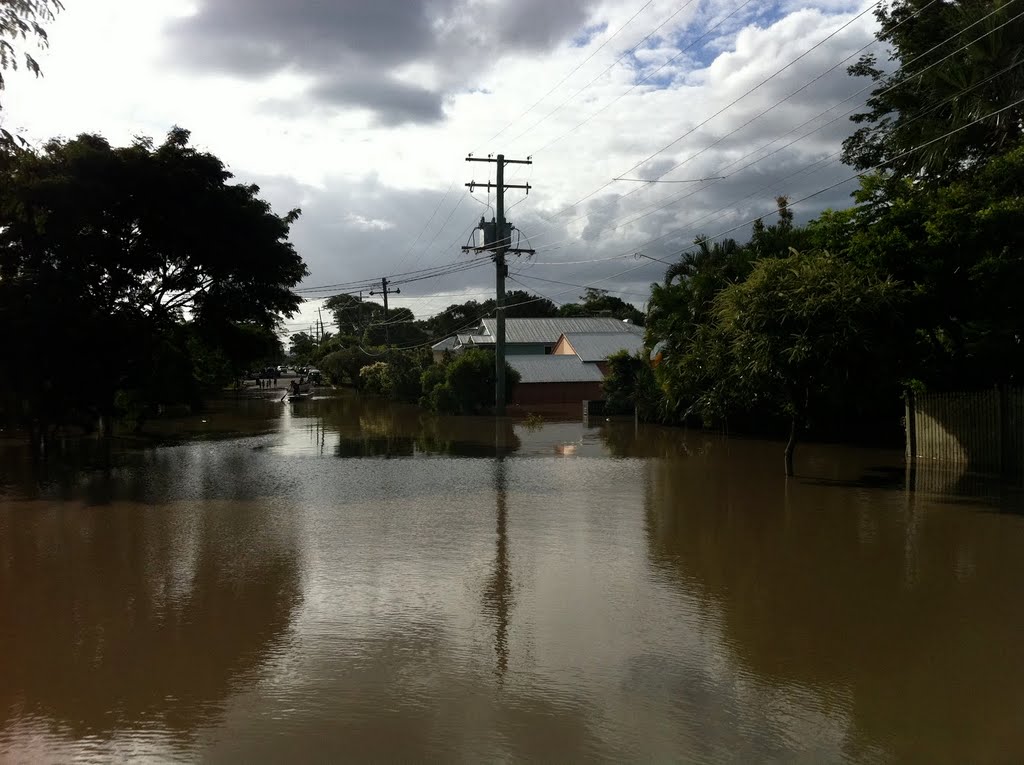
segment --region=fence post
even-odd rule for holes
[[[999,430],[999,467],[1001,475],[1007,475],[1010,470],[1011,459],[1010,454],[1011,443],[1010,424],[1010,409],[1007,384],[999,384],[998,389],[998,402],[997,407]]]
[[[913,391],[907,390],[905,393],[905,441],[906,457],[908,464],[916,459],[918,451],[917,448],[917,436],[915,402]]]

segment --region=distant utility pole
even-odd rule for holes
[[[496,190],[496,218],[490,227],[481,219],[481,227],[484,231],[484,247],[463,247],[463,251],[473,251],[488,250],[494,253],[493,257],[496,267],[496,363],[495,409],[498,416],[505,415],[506,386],[505,367],[505,281],[508,271],[505,259],[506,254],[533,254],[533,249],[510,248],[511,238],[511,225],[506,223],[504,212],[504,190],[512,188],[525,189],[528,195],[530,184],[504,184],[504,165],[509,164],[532,164],[532,157],[525,160],[507,160],[502,153],[495,157],[479,158],[468,155],[465,161],[496,163],[496,182],[478,183],[474,181],[465,184],[472,191],[477,187]]]
[[[379,293],[375,291],[370,291],[369,295],[381,294],[383,297],[383,307],[384,311],[383,318],[383,324],[385,328],[385,340],[387,345],[390,345],[388,319],[388,294],[400,294],[400,288],[390,289],[388,287],[389,282],[386,277],[381,277],[381,289]]]

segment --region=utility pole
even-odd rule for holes
[[[505,280],[508,270],[505,258],[507,254],[533,254],[534,250],[530,249],[511,248],[511,225],[506,223],[504,212],[504,190],[511,188],[525,189],[529,194],[530,184],[504,184],[504,165],[509,164],[532,164],[532,157],[525,160],[508,160],[502,153],[495,157],[479,158],[468,155],[465,161],[496,163],[496,182],[478,183],[474,181],[465,184],[472,192],[477,186],[488,189],[496,188],[496,218],[489,227],[481,218],[481,227],[484,232],[484,247],[462,247],[463,251],[492,250],[496,269],[496,308],[495,371],[496,375],[495,396],[495,411],[497,416],[504,416],[506,396],[505,353]]]
[[[381,277],[381,289],[379,293],[375,291],[370,291],[369,295],[381,294],[383,297],[383,306],[384,310],[383,319],[383,325],[385,328],[385,336],[386,344],[390,345],[388,319],[388,294],[400,294],[400,288],[390,289],[388,287],[389,282],[386,277]]]
[[[318,307],[318,344],[322,341],[324,333],[322,319],[321,309],[322,308]]]

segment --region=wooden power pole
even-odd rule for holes
[[[388,287],[389,282],[386,277],[381,277],[381,288],[380,292],[374,291],[369,292],[370,295],[381,294],[383,297],[383,325],[385,328],[385,340],[387,345],[390,345],[388,319],[388,294],[400,294],[400,288],[390,289]]]
[[[479,183],[474,181],[465,184],[472,191],[477,187],[496,190],[496,218],[489,227],[482,219],[481,226],[484,232],[484,243],[482,247],[462,247],[463,251],[492,251],[496,269],[496,306],[495,371],[496,375],[495,394],[495,412],[499,417],[505,414],[506,391],[505,358],[505,280],[508,270],[505,258],[507,254],[533,254],[533,249],[510,248],[512,226],[505,221],[504,206],[504,191],[511,188],[524,189],[528,195],[530,184],[504,184],[504,165],[509,164],[532,164],[532,159],[520,160],[506,159],[502,153],[495,157],[479,158],[469,155],[465,161],[496,163],[496,182]]]

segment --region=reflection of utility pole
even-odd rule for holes
[[[389,282],[386,277],[382,277],[381,282],[381,291],[378,293],[374,291],[370,291],[369,295],[381,294],[383,297],[383,324],[385,331],[385,344],[390,345],[389,335],[388,316],[388,295],[392,293],[396,294],[400,294],[400,287],[390,291],[388,287]]]
[[[499,456],[495,461],[496,527],[496,548],[493,574],[485,590],[484,597],[485,611],[493,617],[495,632],[494,644],[497,662],[496,673],[501,679],[507,671],[509,654],[508,645],[509,615],[513,605],[507,531],[507,482],[505,461]]]
[[[484,222],[484,247],[463,247],[463,251],[492,250],[496,268],[496,337],[495,341],[496,359],[495,411],[498,416],[503,416],[505,412],[506,390],[505,367],[505,279],[508,270],[505,260],[506,253],[523,254],[533,254],[533,249],[510,248],[511,238],[511,226],[505,222],[504,207],[504,190],[510,188],[520,188],[529,191],[530,184],[504,184],[504,164],[532,164],[532,159],[520,160],[506,160],[502,153],[495,157],[477,158],[470,155],[465,160],[471,162],[493,162],[497,164],[495,182],[478,183],[474,181],[465,184],[472,191],[478,186],[488,189],[496,188],[496,219],[491,230]]]

